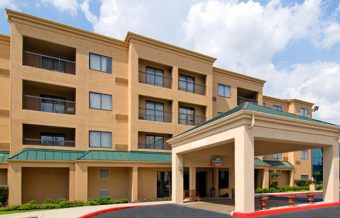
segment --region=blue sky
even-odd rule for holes
[[[10,8],[51,20],[123,40],[127,31],[134,32],[213,56],[218,59],[215,65],[220,67],[257,77],[267,80],[263,94],[284,98],[300,98],[311,101],[320,106],[320,110],[315,113],[315,117],[340,124],[340,79],[340,0],[275,0],[245,1],[231,0],[227,1],[219,0],[185,0],[161,1],[155,0],[19,0],[0,0],[0,33],[9,35],[10,31],[4,8]]]

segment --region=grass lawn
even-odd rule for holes
[[[18,210],[4,211],[0,211],[0,215],[13,214],[18,213],[29,212],[40,211],[45,210],[49,210],[47,209],[36,209],[32,210]]]

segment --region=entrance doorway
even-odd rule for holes
[[[207,196],[206,192],[207,188],[207,184],[205,183],[207,183],[206,178],[207,180],[207,173],[205,172],[197,172],[196,175],[196,188],[197,192],[200,197],[205,197]]]

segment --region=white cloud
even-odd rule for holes
[[[118,38],[124,38],[126,32],[131,30],[142,29],[148,23],[145,23],[145,19],[147,19],[148,15],[145,8],[139,2],[133,1],[101,0],[100,11],[98,16],[94,15],[91,11],[89,5],[89,0],[84,0],[81,5],[81,9],[85,15],[87,19],[93,26],[94,31],[101,34],[111,36]]]
[[[339,42],[340,42],[340,23],[334,22],[332,22],[325,28],[324,33],[324,37],[321,43],[322,47],[326,48],[330,48],[331,47],[335,44]]]
[[[79,5],[78,1],[76,0],[41,0],[45,5],[49,5],[48,4],[53,6],[59,10],[63,12],[70,12],[71,14],[75,14],[77,12]]]
[[[18,8],[12,0],[1,0],[0,3],[0,8],[8,8],[16,10],[18,10]]]

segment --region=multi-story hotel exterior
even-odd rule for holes
[[[171,195],[171,147],[165,142],[173,136],[246,102],[251,102],[295,114],[311,117],[313,104],[300,100],[284,100],[262,95],[265,81],[214,67],[215,58],[164,43],[129,32],[124,41],[118,40],[10,10],[6,10],[11,28],[10,36],[0,36],[0,140],[1,158],[0,183],[9,185],[9,204],[19,204],[33,199],[40,201],[49,198],[65,198],[71,200],[84,200],[102,195],[109,195],[113,198],[127,198],[131,201],[167,197]],[[295,180],[310,180],[312,175],[311,150],[261,156],[255,158],[255,187],[269,187],[270,173],[273,169],[281,171],[277,181],[279,186],[293,185]],[[234,186],[233,169],[210,167],[195,168],[197,191],[202,196],[232,196]],[[189,171],[184,168],[184,189],[189,190]]]

